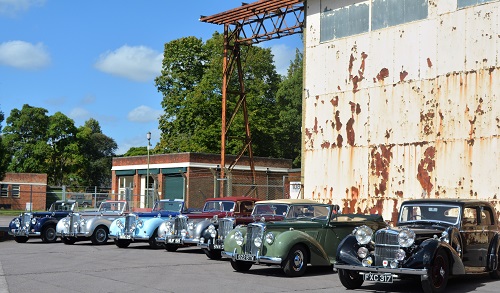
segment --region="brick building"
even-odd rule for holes
[[[27,173],[6,173],[5,177],[0,182],[0,208],[6,209],[21,210],[29,209],[31,203],[31,208],[34,210],[46,210],[46,204],[47,180],[47,174]]]
[[[289,197],[289,181],[300,181],[300,170],[291,171],[292,161],[287,159],[279,159],[254,157],[255,175],[255,182],[252,182],[253,178],[250,166],[250,160],[246,157],[242,157],[231,171],[226,170],[225,179],[220,179],[220,154],[189,153],[150,155],[148,164],[148,156],[120,157],[113,158],[112,169],[112,192],[117,199],[127,199],[132,201],[133,205],[140,208],[151,207],[151,203],[156,199],[170,198],[184,199],[190,208],[200,208],[207,197],[218,197],[223,189],[223,196],[239,195],[257,197],[263,199],[271,199]],[[231,162],[236,158],[228,155],[226,161]]]

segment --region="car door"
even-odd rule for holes
[[[488,237],[483,235],[483,231],[482,226],[480,226],[479,216],[481,210],[479,206],[465,206],[462,215],[462,224],[461,231],[463,238],[464,251],[463,254],[463,262],[465,267],[480,267],[486,265],[486,257],[485,244],[487,249]]]

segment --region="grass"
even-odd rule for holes
[[[22,210],[8,210],[0,209],[0,216],[17,216],[26,211]]]

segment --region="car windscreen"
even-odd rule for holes
[[[232,210],[234,211],[235,206],[235,202],[229,201],[209,201],[207,202],[206,202],[204,207],[203,210],[204,212],[215,211],[226,211],[228,212]]]
[[[74,205],[74,203],[69,202],[56,202],[52,204],[49,210],[50,211],[54,212],[59,211],[73,211]]]
[[[427,203],[420,203],[418,204],[413,204],[403,205],[400,210],[399,219],[399,223],[407,223],[430,222],[448,223],[449,224],[454,225],[458,223],[460,214],[460,207],[456,205],[439,204]]]
[[[322,219],[327,219],[330,213],[330,206],[326,205],[318,205],[304,204],[299,205],[293,205],[290,207],[286,216],[287,219],[297,218]]]
[[[274,215],[285,216],[287,212],[288,206],[289,205],[283,204],[256,204],[252,213],[252,215]]]
[[[99,212],[111,211],[122,212],[124,208],[125,204],[125,202],[102,202],[99,207]]]
[[[156,203],[154,209],[153,207],[153,211],[163,211],[180,212],[182,207],[183,202],[177,201],[160,201]]]

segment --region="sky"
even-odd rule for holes
[[[98,121],[104,134],[114,139],[118,145],[117,155],[124,154],[129,148],[147,146],[147,132],[151,132],[151,143],[154,147],[159,140],[158,118],[163,112],[161,105],[162,97],[154,85],[154,78],[160,75],[164,44],[183,37],[194,36],[205,41],[216,31],[223,33],[223,26],[200,22],[200,15],[208,16],[239,7],[242,2],[230,0],[199,0],[189,1],[159,0],[91,0],[79,1],[57,0],[0,0],[0,109],[5,117],[2,128],[12,109],[22,109],[24,104],[46,109],[49,116],[59,111],[74,120],[76,128],[92,117]],[[278,73],[285,75],[297,48],[302,51],[301,35],[297,34],[283,38],[260,43],[262,47],[271,48]]]

